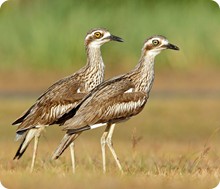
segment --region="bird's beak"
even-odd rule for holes
[[[169,42],[166,46],[167,49],[178,50],[179,50],[179,46],[178,48],[177,46],[170,43]]]
[[[113,41],[124,42],[124,40],[123,39],[119,37],[114,35],[110,35],[108,38]]]

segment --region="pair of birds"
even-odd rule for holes
[[[141,52],[141,56],[137,65],[133,70],[127,73],[108,80],[104,82],[104,65],[101,53],[100,47],[104,44],[110,41],[114,41],[123,42],[122,38],[112,35],[107,29],[98,28],[88,32],[85,38],[85,43],[87,58],[87,64],[82,68],[73,74],[58,81],[46,90],[28,110],[19,118],[12,125],[18,125],[17,132],[17,139],[23,139],[15,155],[14,159],[19,159],[23,154],[32,140],[35,139],[31,168],[33,172],[37,151],[39,138],[45,127],[54,124],[62,125],[63,129],[66,133],[54,153],[51,159],[57,159],[64,152],[66,148],[70,147],[72,166],[73,173],[75,170],[74,141],[82,132],[104,126],[106,126],[105,130],[101,138],[101,146],[103,162],[103,172],[106,172],[106,162],[105,147],[108,146],[117,164],[118,168],[122,171],[122,167],[117,156],[112,144],[112,137],[116,123],[124,121],[141,112],[147,102],[154,78],[154,62],[155,56],[159,54],[162,50],[167,49],[179,50],[178,47],[168,42],[165,37],[158,35],[150,37],[145,41]]]

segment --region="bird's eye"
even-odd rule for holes
[[[102,33],[98,32],[95,32],[94,35],[97,39],[101,38],[103,36]]]
[[[157,46],[159,44],[159,40],[152,40],[152,44],[155,46]]]

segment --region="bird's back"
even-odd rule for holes
[[[19,124],[17,132],[22,131],[36,126],[37,125],[49,125],[63,115],[67,111],[75,107],[79,102],[86,94],[85,89],[82,93],[77,89],[83,89],[84,87],[84,82],[81,78],[80,71],[70,76],[64,78],[58,81],[48,88],[37,100],[34,105],[33,105],[19,118],[13,122],[13,125]]]
[[[73,130],[75,132],[82,127],[102,123],[113,123],[121,121],[128,119],[132,116],[135,115],[141,111],[145,103],[146,103],[147,97],[146,93],[139,91],[134,91],[135,87],[134,84],[127,75],[123,75],[112,79],[103,83],[97,87],[88,95],[82,100],[75,115],[65,123],[65,130]]]

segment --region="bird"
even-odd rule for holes
[[[56,123],[56,120],[61,117],[64,113],[77,106],[81,99],[90,91],[104,80],[104,64],[101,53],[100,47],[107,42],[112,41],[123,42],[123,39],[117,36],[111,34],[107,29],[101,28],[94,28],[88,32],[85,38],[85,46],[87,57],[87,61],[86,65],[71,75],[64,78],[56,82],[46,90],[26,112],[20,117],[11,124],[14,125],[18,125],[16,132],[16,140],[23,138],[21,143],[13,159],[19,159],[23,154],[32,140],[35,139],[31,167],[30,171],[33,172],[37,151],[39,138],[41,134],[45,127]],[[71,153],[75,153],[72,150]]]
[[[154,59],[160,52],[166,49],[179,50],[178,46],[171,44],[163,35],[156,35],[147,39],[144,43],[139,61],[139,62],[132,71],[105,81],[96,87],[87,95],[83,99],[76,108],[74,108],[61,118],[60,124],[63,126],[63,129],[66,133],[54,153],[51,159],[58,159],[60,156],[70,144],[74,142],[78,135],[85,131],[95,129],[99,127],[106,126],[105,130],[101,138],[101,147],[103,163],[103,172],[106,173],[106,158],[105,151],[106,143],[109,148],[120,171],[123,172],[121,164],[113,147],[112,137],[116,123],[126,121],[141,112],[147,102],[154,80]]]

